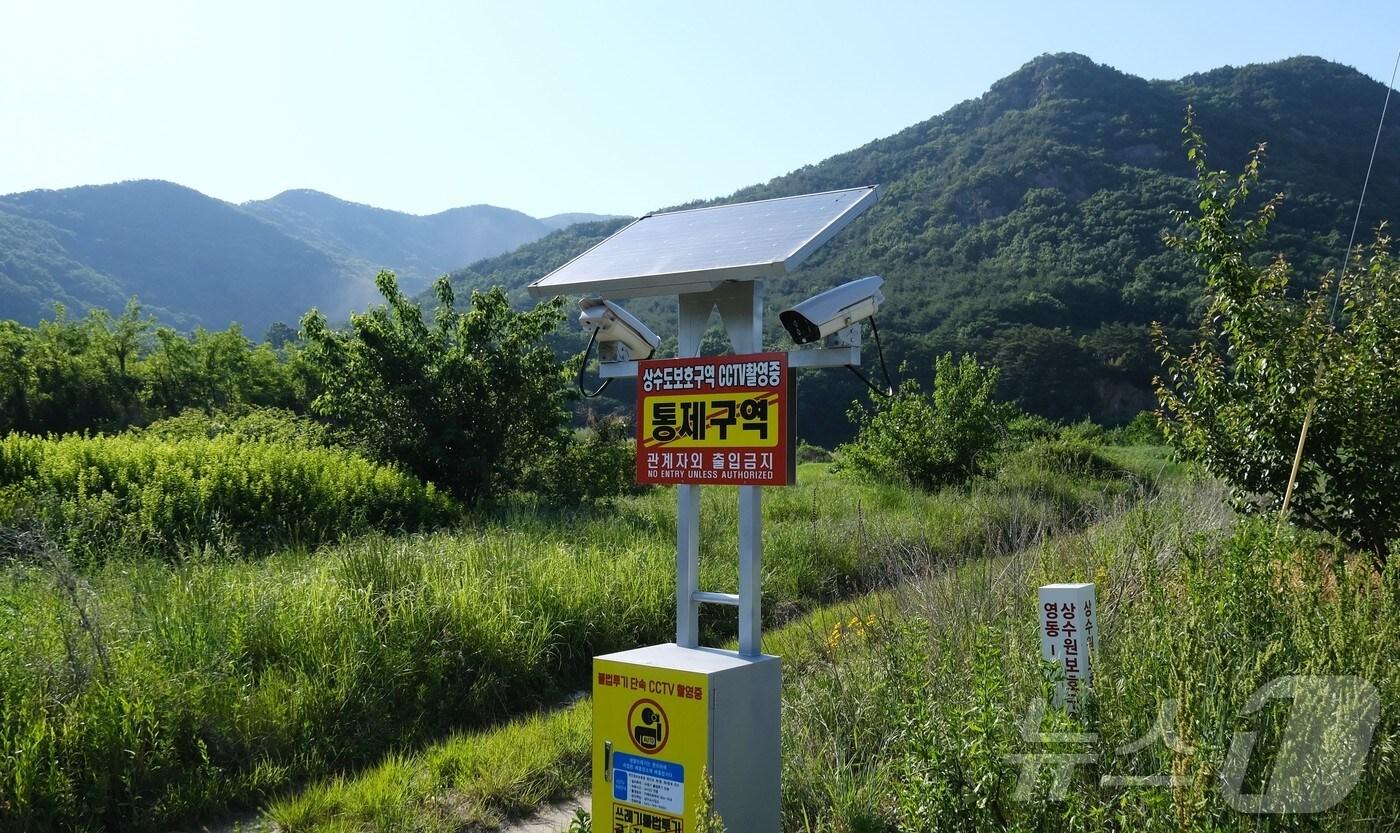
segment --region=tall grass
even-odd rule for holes
[[[0,582],[0,747],[10,751],[0,777],[0,812],[21,829],[152,829],[256,800],[304,778],[340,771],[460,727],[481,725],[549,703],[585,685],[593,654],[668,639],[673,625],[674,514],[669,491],[623,500],[610,510],[553,516],[505,513],[458,532],[395,537],[373,535],[316,552],[287,551],[254,562],[191,552],[175,562],[123,559],[76,573],[55,550],[42,562],[11,563]],[[767,492],[764,611],[770,622],[912,573],[927,573],[1088,521],[1102,507],[1136,493],[1140,485],[1116,470],[1099,479],[1030,467],[1009,465],[1001,478],[931,495],[828,477],[823,466],[804,466],[796,488]],[[702,584],[707,589],[732,590],[738,580],[733,490],[707,490],[703,507]],[[715,642],[734,631],[732,613],[706,619],[707,638]]]
[[[174,440],[136,435],[46,438],[14,434],[0,438],[0,524],[40,527],[85,563],[105,560],[112,552],[170,554],[207,545],[259,550],[292,544],[310,545],[369,530],[416,529],[449,523],[458,515],[451,499],[395,468],[379,465],[344,450],[246,441],[235,435]]]
[[[1017,556],[969,564],[933,580],[916,584],[864,624],[829,634],[830,652],[802,666],[785,698],[784,828],[805,831],[1247,830],[1268,829],[1348,830],[1393,828],[1400,817],[1400,768],[1394,760],[1400,737],[1400,673],[1392,658],[1400,633],[1399,575],[1376,575],[1365,562],[1320,539],[1256,521],[1231,530],[1218,493],[1199,485],[1184,493],[1173,492],[1081,535],[1061,537]],[[1264,817],[1233,810],[1221,785],[1228,750],[1236,732],[1257,731],[1260,737],[1244,789],[1263,793],[1289,707],[1283,703],[1256,715],[1244,714],[1249,696],[1268,681],[1288,675],[1359,675],[1379,690],[1382,714],[1361,780],[1342,802],[1320,814]],[[1096,657],[1094,693],[1078,718],[1053,711],[1027,729],[1032,704],[1045,701],[1049,685],[1040,660],[1034,588],[1044,582],[1090,580],[1098,584],[1103,644]],[[1053,755],[1089,755],[1071,766],[1062,796],[1052,790]],[[1025,756],[1049,755],[1049,766],[1021,792]],[[1177,738],[1176,749],[1150,734],[1163,713]],[[1102,776],[1163,777],[1161,784],[1103,783]],[[1052,737],[1042,733],[1088,733],[1086,738]]]
[[[1382,576],[1326,541],[1253,523],[1235,529],[1215,484],[1173,478],[1160,496],[1081,532],[1057,536],[1010,555],[964,562],[937,575],[812,612],[769,636],[767,648],[784,656],[784,826],[785,831],[1220,830],[1393,830],[1400,815],[1400,773],[1395,762],[1400,676],[1391,657],[1400,629],[1396,576]],[[358,776],[321,781],[270,806],[264,818],[288,831],[391,830],[426,831],[493,828],[508,817],[586,787],[587,702],[486,732],[460,735],[412,756],[396,756]],[[1358,674],[1381,692],[1382,714],[1361,781],[1341,803],[1322,814],[1262,817],[1231,810],[1220,787],[1221,762],[1235,731],[1260,731],[1259,756],[1247,780],[1250,793],[1264,790],[1286,705],[1255,716],[1240,714],[1248,696],[1270,678],[1291,674]],[[1053,712],[1027,730],[1026,715],[1049,691],[1040,657],[1033,589],[1044,582],[1082,579],[1098,583],[1104,643],[1097,657],[1095,693],[1079,719]],[[1072,766],[1064,796],[1053,796],[1047,772],[1018,798],[1023,754],[1090,754],[1093,762]],[[1175,752],[1160,741],[1128,755],[1119,750],[1147,735],[1170,699],[1179,703],[1174,728],[1191,751]],[[1176,778],[1162,786],[1112,787],[1098,780],[1111,773]],[[1158,469],[1161,458],[1133,448],[1112,455]],[[1093,733],[1087,743],[1041,736],[1056,733]],[[499,778],[485,760],[509,762]],[[528,755],[500,754],[528,744]]]
[[[564,799],[587,787],[590,704],[586,701],[485,731],[456,734],[413,755],[394,755],[361,773],[318,780],[268,804],[262,822],[292,833],[386,830],[421,832],[494,828],[549,801]],[[789,793],[788,829],[823,815],[830,806],[875,808],[874,798],[891,784],[873,778],[857,782],[842,779],[866,762],[891,753],[883,738],[899,730],[902,679],[891,671],[899,666],[870,655],[866,649],[908,629],[903,619],[922,596],[902,584],[810,610],[764,636],[764,650],[781,655],[784,663],[784,741],[789,764],[783,787]],[[900,510],[857,511],[856,524],[876,547],[884,573],[863,579],[864,587],[894,585],[916,575],[915,586],[930,588],[1003,571],[1007,561],[997,555],[1036,545],[1044,536],[1043,516],[1013,508],[1007,515],[986,515],[987,503],[967,515],[941,514],[921,529],[894,529],[887,521],[915,522],[921,508],[942,504],[948,493],[934,500],[915,492],[872,490],[856,495],[880,494]],[[1076,452],[1067,461],[1058,447],[1022,455],[1005,468],[997,484],[984,484],[978,494],[1014,508],[1027,494],[1040,493],[1045,505],[1068,505],[1068,496],[1092,483],[1081,476],[1088,461]],[[800,523],[841,513],[829,501],[850,494],[851,484],[838,480],[804,478],[803,486],[819,488],[801,501],[781,501],[772,514]],[[939,542],[917,539],[941,526],[951,532],[974,530],[978,521],[997,521],[981,532],[982,558],[928,557]],[[1122,504],[1100,491],[1099,502],[1078,504],[1078,520],[1087,523],[1116,515]],[[1161,452],[1138,449],[1131,454],[1135,466],[1149,471],[1161,468]],[[949,607],[949,627],[960,627],[962,611]],[[816,530],[815,538],[836,532],[834,527]],[[1094,456],[1093,466],[1106,465],[1106,459]],[[1065,525],[1052,525],[1054,532],[1067,533]]]
[[[586,787],[590,776],[591,703],[585,696],[572,704],[522,717],[487,729],[453,734],[413,754],[393,754],[361,772],[318,780],[267,804],[258,821],[264,828],[296,833],[380,830],[402,833],[443,833],[455,830],[492,830],[549,802],[570,798]],[[826,635],[846,622],[865,615],[884,598],[883,590],[856,600],[819,607],[764,636],[764,651],[782,656],[786,668],[802,667],[828,650]]]

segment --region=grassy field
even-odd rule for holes
[[[1400,633],[1400,603],[1395,574],[1377,575],[1365,560],[1262,519],[1230,529],[1218,496],[1207,491],[1164,496],[1083,534],[1059,537],[1010,558],[969,564],[937,581],[917,584],[871,626],[837,635],[832,653],[806,667],[786,697],[785,827],[789,830],[1085,830],[1393,830],[1400,816],[1400,770],[1394,756],[1400,740],[1400,674],[1392,658]],[[1236,810],[1224,782],[1236,733],[1257,732],[1258,740],[1240,791],[1247,796],[1278,788],[1270,772],[1284,757],[1279,742],[1291,711],[1287,700],[1251,715],[1249,697],[1272,681],[1294,675],[1355,675],[1376,688],[1382,706],[1363,773],[1342,801],[1318,814],[1260,816]],[[1094,694],[1077,720],[1055,712],[1026,725],[1032,703],[1044,703],[1048,685],[1039,660],[1034,588],[1044,582],[1088,579],[1098,583],[1103,644],[1096,661]],[[1088,756],[1069,768],[1062,795],[1054,794],[1050,765],[1023,787],[1024,756],[1067,755]],[[1321,796],[1342,773],[1304,755],[1301,778],[1290,786],[1303,795]],[[1320,748],[1336,750],[1333,718],[1343,711],[1308,726]],[[1120,781],[1123,777],[1161,779],[1155,783]]]
[[[467,727],[489,725],[552,703],[586,684],[589,658],[599,652],[665,640],[672,629],[674,511],[672,495],[663,489],[594,513],[552,515],[524,510],[481,517],[456,531],[417,535],[369,535],[315,551],[293,550],[255,559],[209,547],[145,556],[130,554],[78,569],[55,548],[7,565],[0,583],[0,743],[7,764],[0,772],[0,815],[20,829],[159,829],[267,799],[307,779],[354,769]],[[931,495],[833,477],[821,466],[803,466],[797,488],[769,491],[765,507],[765,614],[771,623],[787,621],[814,607],[971,560],[1014,551],[1120,510],[1151,488],[1147,478],[1132,476],[1077,447],[1053,443],[1013,456],[994,478]],[[709,589],[735,587],[736,508],[731,490],[708,490],[703,509],[702,584]],[[733,631],[733,619],[707,618],[707,639],[721,641]],[[471,770],[470,760],[441,765]]]
[[[1400,815],[1400,775],[1394,756],[1400,741],[1400,674],[1391,658],[1400,630],[1400,605],[1394,575],[1381,576],[1319,539],[1276,528],[1272,522],[1236,523],[1213,484],[1170,475],[1162,492],[1098,524],[805,614],[767,636],[765,648],[785,657],[783,829],[791,831],[1197,830],[1393,830]],[[356,775],[318,781],[268,806],[261,821],[291,832],[487,830],[540,804],[587,789],[590,704],[586,701],[486,730],[459,734],[416,753],[395,755]],[[1243,714],[1249,695],[1273,678],[1294,675],[1359,675],[1377,688],[1383,707],[1362,776],[1344,800],[1320,814],[1262,817],[1233,810],[1220,783],[1234,732],[1259,731],[1261,759],[1250,767],[1242,791],[1264,793],[1287,707]],[[1045,701],[1048,683],[1040,657],[1033,589],[1044,582],[1093,579],[1099,588],[1103,642],[1093,695],[1077,719],[1054,711],[1027,728],[1030,704]],[[1062,795],[1053,795],[1049,768],[1021,787],[1024,755],[1088,755],[1070,770]],[[1142,743],[1165,712],[1176,743]],[[1136,465],[1157,466],[1161,458],[1140,448],[1115,455]],[[1104,777],[1165,778],[1160,784],[1105,785]],[[1305,790],[1317,795],[1326,784],[1316,779]],[[1305,778],[1336,777],[1323,769]]]

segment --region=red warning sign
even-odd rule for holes
[[[639,483],[718,485],[788,485],[795,482],[790,410],[792,404],[791,377],[785,352],[747,355],[642,361],[638,367],[636,476]]]

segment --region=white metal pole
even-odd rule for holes
[[[686,294],[679,297],[678,356],[694,357],[699,355],[701,338],[712,311],[717,307],[736,356],[762,351],[763,286],[761,281],[731,283],[711,292]],[[760,487],[739,486],[739,585],[737,599],[740,654],[747,657],[761,654],[762,491]],[[677,534],[677,645],[697,648],[699,596],[698,573],[700,486],[682,485],[678,487]]]
[[[746,656],[756,656],[762,652],[761,639],[761,567],[762,545],[762,493],[760,487],[740,485],[739,490],[739,552],[740,561],[738,621],[739,627],[739,654]]]
[[[698,568],[700,503],[700,485],[678,485],[677,490],[676,645],[688,648],[698,647],[699,631],[698,619],[699,603],[694,596],[699,590]],[[700,295],[681,295],[679,299],[678,324],[678,357],[686,358],[699,356],[702,336],[715,302],[708,294]]]
[[[746,656],[755,656],[761,653],[762,490],[759,486],[739,486],[739,601],[738,610],[739,654]],[[760,280],[746,284],[731,285],[731,291],[718,301],[718,307],[736,354],[762,352],[763,285]]]
[[[676,645],[692,649],[699,646],[698,603],[694,596],[699,589],[698,576],[700,486],[680,484],[677,488],[678,498],[677,525],[677,610]]]

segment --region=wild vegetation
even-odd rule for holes
[[[208,547],[255,553],[293,544],[308,546],[371,530],[398,531],[449,525],[459,517],[459,504],[412,476],[340,449],[294,447],[287,444],[241,440],[235,436],[170,441],[136,436],[42,438],[13,434],[0,439],[0,526],[47,539],[84,564],[100,563],[118,552],[147,552],[172,558]],[[0,541],[0,553],[22,551],[24,546]]]
[[[884,202],[810,273],[821,281],[876,263],[899,294],[891,350],[921,380],[851,411],[858,431],[833,452],[805,444],[798,486],[766,493],[763,611],[785,662],[784,829],[810,831],[1254,829],[1239,799],[1274,789],[1278,757],[1246,766],[1229,751],[1242,733],[1276,749],[1291,711],[1250,705],[1270,681],[1305,674],[1363,681],[1382,705],[1358,782],[1332,805],[1279,823],[1340,831],[1400,816],[1397,567],[1384,557],[1397,542],[1396,265],[1384,238],[1336,278],[1302,279],[1253,247],[1286,250],[1306,275],[1326,274],[1335,240],[1274,222],[1277,202],[1250,202],[1264,180],[1257,155],[1237,179],[1208,167],[1201,138],[1187,128],[1197,190],[1158,157],[1161,112],[1191,97],[1228,122],[1229,141],[1286,102],[1308,100],[1310,73],[1369,90],[1349,74],[1305,60],[1159,83],[1139,82],[1070,55],[1044,58],[941,118],[735,197],[773,196],[871,177],[889,182]],[[28,830],[163,830],[252,806],[285,831],[488,829],[586,781],[588,701],[578,701],[593,654],[667,639],[672,629],[675,514],[669,490],[636,490],[625,423],[606,414],[572,429],[560,301],[514,309],[510,292],[617,224],[572,228],[455,278],[457,286],[510,277],[458,309],[452,280],[438,282],[433,315],[380,274],[384,303],[338,329],[316,312],[257,346],[236,329],[182,335],[131,307],[0,329],[0,827]],[[1056,673],[1039,660],[1035,586],[1070,579],[1096,582],[1103,642],[1083,711],[1045,708]],[[707,489],[702,506],[701,586],[734,588],[737,511],[731,490]],[[1159,413],[1110,430],[1025,414],[1004,397],[1057,417],[1128,412],[1152,355],[1143,348],[1151,317],[1167,364]],[[1277,508],[1301,421],[1314,421],[1291,516],[1313,530],[1227,511],[1222,485],[1243,511]],[[1286,163],[1287,181],[1324,183],[1298,200],[1312,229],[1339,211],[1321,161]],[[1169,253],[1148,253],[1163,206],[1188,205]],[[1321,761],[1281,787],[1325,794],[1342,776]],[[728,611],[707,610],[701,624],[708,644],[733,635]],[[1316,117],[1355,119],[1339,94]],[[806,290],[774,281],[779,303]],[[824,413],[845,390],[823,385]],[[1181,460],[1154,445],[1168,436]]]
[[[1217,486],[1178,468],[1164,470],[1154,449],[1109,449],[1109,456],[1160,472],[1162,492],[1083,531],[1011,542],[1002,555],[965,561],[887,591],[811,611],[765,637],[765,649],[785,657],[783,829],[796,831],[1065,830],[1254,830],[1261,817],[1239,810],[1266,789],[1288,708],[1248,713],[1249,697],[1272,680],[1298,674],[1358,676],[1374,686],[1384,704],[1400,698],[1400,678],[1387,658],[1400,633],[1400,603],[1393,574],[1381,574],[1326,539],[1258,521],[1235,525]],[[318,781],[267,808],[264,819],[296,833],[360,830],[436,831],[495,827],[508,818],[587,788],[590,705],[586,701],[486,730],[459,734],[416,753],[391,756],[363,773]],[[1095,687],[1079,716],[1044,708],[1052,677],[1040,661],[1034,590],[1040,583],[1090,579],[1098,584],[1103,644],[1095,659]],[[1296,817],[1315,830],[1351,830],[1357,819],[1389,819],[1399,812],[1400,774],[1393,760],[1400,724],[1384,709],[1357,785],[1322,813]],[[1234,787],[1221,780],[1242,766],[1228,752],[1241,732],[1258,732],[1255,758]],[[1055,785],[1056,763],[1070,760],[1061,789]],[[1312,783],[1312,795],[1328,795],[1326,784]]]
[[[311,405],[315,412],[376,457],[400,462],[423,479],[441,485],[469,503],[521,486],[544,461],[556,460],[567,439],[567,392],[559,363],[542,340],[561,320],[562,299],[542,304],[522,313],[511,310],[501,290],[474,293],[468,311],[457,311],[448,281],[437,282],[438,306],[431,325],[420,307],[399,292],[393,274],[381,272],[377,284],[387,303],[353,319],[345,332],[335,332],[319,314],[311,313],[303,321],[310,361],[324,388]]]
[[[856,441],[841,446],[841,465],[866,476],[888,482],[903,483],[926,489],[964,481],[982,472],[1006,431],[1006,426],[1015,409],[995,401],[993,393],[999,372],[994,368],[984,372],[970,355],[955,363],[951,354],[945,354],[936,364],[931,392],[925,393],[914,381],[907,381],[888,399],[877,399],[869,405],[858,403],[852,408],[852,421],[859,427]]]
[[[792,830],[982,831],[987,830],[1255,830],[1264,819],[1247,811],[1249,798],[1283,786],[1268,775],[1282,766],[1278,743],[1290,709],[1251,711],[1249,698],[1272,681],[1294,675],[1356,675],[1390,704],[1400,695],[1400,680],[1388,659],[1400,630],[1394,575],[1377,575],[1364,560],[1341,556],[1334,543],[1281,529],[1269,521],[1249,522],[1230,532],[1213,491],[1189,489],[1164,496],[1084,534],[1059,538],[1006,559],[965,565],[898,598],[853,611],[854,618],[830,627],[824,653],[798,662],[795,684],[785,698],[785,828]],[[1050,681],[1039,659],[1039,626],[1033,603],[1036,585],[1063,580],[1094,580],[1098,586],[1102,648],[1095,654],[1093,696],[1078,717],[1045,708]],[[1283,816],[1312,830],[1350,830],[1362,819],[1391,819],[1399,812],[1400,776],[1391,753],[1400,736],[1393,713],[1377,724],[1360,779],[1341,801],[1317,814]],[[1244,731],[1258,733],[1253,760],[1230,760],[1231,746]],[[1320,799],[1330,793],[1314,768],[1300,794]]]
[[[237,325],[216,333],[198,328],[188,335],[159,325],[133,301],[118,318],[98,309],[76,320],[60,307],[52,317],[31,328],[14,321],[0,321],[0,432],[43,434],[120,430],[176,415],[189,408],[210,411],[262,406],[302,410],[314,390],[307,370],[295,345],[279,349],[249,341]]]
[[[544,705],[585,684],[591,655],[666,638],[672,627],[673,505],[667,492],[620,499],[608,512],[558,515],[527,506],[521,512],[481,517],[460,532],[406,537],[369,536],[313,552],[297,548],[251,561],[210,549],[185,552],[168,566],[137,551],[78,572],[43,541],[7,569],[0,590],[0,694],[0,735],[13,763],[0,781],[0,807],[26,829],[93,827],[147,830],[271,795],[295,781],[378,759],[386,751]],[[1086,478],[1010,456],[997,476],[932,495],[829,477],[820,468],[804,467],[801,486],[772,494],[767,504],[765,609],[771,622],[890,581],[908,571],[929,571],[1084,522],[1085,514],[1130,498],[1143,486],[1121,470]],[[737,586],[735,506],[717,489],[705,499],[702,583],[709,588]],[[733,631],[733,620],[707,618],[703,625],[712,643]]]
[[[1292,507],[1298,520],[1373,553],[1382,565],[1400,532],[1400,370],[1400,264],[1390,252],[1390,238],[1382,232],[1365,256],[1316,282],[1316,290],[1299,292],[1297,275],[1283,256],[1261,263],[1255,252],[1280,207],[1280,194],[1240,219],[1262,174],[1262,146],[1235,180],[1208,165],[1204,140],[1190,120],[1185,129],[1188,151],[1196,166],[1199,211],[1186,215],[1188,236],[1171,238],[1174,245],[1192,252],[1205,278],[1207,303],[1197,341],[1186,354],[1177,354],[1159,331],[1159,349],[1165,359],[1165,376],[1157,380],[1164,426],[1178,447],[1235,488],[1236,505],[1248,511],[1281,509],[1304,424],[1308,424]]]

